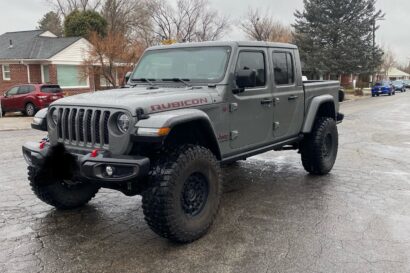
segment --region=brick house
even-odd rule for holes
[[[86,39],[79,37],[71,37],[61,38],[48,31],[36,30],[31,31],[9,32],[0,35],[0,95],[16,84],[31,83],[42,83],[59,84],[67,95],[102,89],[107,85],[102,77],[98,75],[89,76],[85,76],[84,69],[82,65],[91,44]]]

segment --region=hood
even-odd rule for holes
[[[136,109],[141,108],[147,113],[160,112],[164,111],[191,107],[208,104],[212,103],[211,91],[209,87],[197,88],[163,88],[147,90],[147,87],[134,87],[130,88],[117,89],[87,93],[67,97],[58,100],[51,105],[54,106],[76,106],[104,108],[111,108],[128,110],[132,115],[136,115]]]

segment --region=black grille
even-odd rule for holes
[[[88,147],[102,147],[105,145],[109,145],[109,140],[108,123],[111,113],[108,111],[89,109],[63,108],[58,108],[58,120],[57,129],[59,140],[67,144]]]

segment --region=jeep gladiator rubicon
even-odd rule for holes
[[[316,175],[323,175],[331,171],[336,159],[338,148],[338,136],[337,125],[344,117],[339,112],[338,92],[340,87],[337,81],[313,81],[303,82],[298,50],[295,45],[263,42],[204,42],[151,47],[147,49],[132,73],[128,83],[129,88],[88,93],[64,98],[52,103],[48,109],[39,112],[34,121],[34,128],[42,129],[41,123],[47,122],[48,137],[40,142],[28,142],[23,147],[23,154],[29,166],[29,180],[33,191],[42,201],[59,209],[73,209],[88,203],[102,187],[118,190],[129,196],[142,194],[142,206],[146,221],[154,232],[172,241],[183,243],[192,242],[205,234],[211,225],[217,213],[222,193],[221,165],[230,163],[272,150],[296,150],[300,152],[303,166],[307,172]]]

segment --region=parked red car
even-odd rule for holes
[[[41,84],[26,84],[22,85],[17,85],[7,90],[1,98],[1,108],[3,112],[3,116],[7,112],[21,111],[28,116],[34,116],[37,111],[43,108],[48,107],[50,103],[54,101],[63,97],[63,92],[59,85]]]

